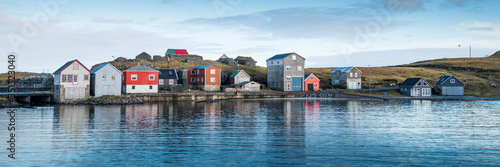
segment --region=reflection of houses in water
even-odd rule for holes
[[[301,101],[299,102],[288,100],[284,102],[284,108],[283,106],[284,112],[284,121],[287,132],[287,135],[304,135],[304,130],[305,132],[304,125],[305,122],[304,117],[304,102]]]
[[[90,123],[90,115],[89,111],[90,106],[84,105],[58,105],[54,107],[54,118],[57,119],[58,131],[63,134],[86,134],[88,131]]]
[[[91,106],[94,107],[94,126],[96,129],[100,129],[104,130],[109,129],[119,129],[119,128],[121,124],[121,106],[111,105],[107,105],[103,106]]]
[[[243,101],[239,100],[234,102],[236,103],[234,109],[237,117],[241,119],[249,119],[253,118],[253,117],[260,108],[260,102],[256,101]]]
[[[347,112],[350,116],[350,122],[352,126],[357,127],[359,126],[358,118],[359,114],[359,108],[362,104],[361,105],[361,101],[347,101],[346,105],[347,111]]]
[[[214,102],[216,103],[204,103],[204,107],[205,125],[207,127],[218,127],[220,126],[221,116],[221,104],[218,102]]]
[[[132,127],[149,128],[153,127],[154,128],[158,126],[158,105],[156,104],[148,104],[146,105],[130,105],[122,106],[121,111],[126,114],[125,115],[125,125],[128,127]]]
[[[317,130],[319,128],[320,118],[320,101],[306,101],[304,102],[305,114],[305,120],[307,129],[313,129]]]
[[[432,106],[432,101],[430,100],[412,100],[411,102],[414,107],[416,111],[423,111],[421,112],[426,113],[430,111]]]

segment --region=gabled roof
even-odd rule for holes
[[[123,73],[121,71],[112,65],[108,63],[104,64],[98,66],[91,70],[92,73],[96,73],[97,72],[101,69],[107,65],[109,65],[113,68],[121,73]]]
[[[291,53],[279,54],[272,57],[266,60],[281,59],[282,59],[290,55],[294,54],[299,55],[294,52]]]
[[[201,65],[194,68],[197,69],[203,69],[207,68],[211,66],[214,66],[212,65]],[[216,67],[216,66],[215,65],[215,67]]]
[[[251,57],[238,56],[234,59],[237,60],[253,60],[253,58]]]
[[[401,85],[400,83],[400,87],[411,87],[415,86],[421,79],[424,82],[429,83],[423,78],[407,78]],[[428,85],[431,87],[433,87],[430,84]]]
[[[167,52],[167,54],[175,54],[184,55],[188,55],[188,53],[186,49],[168,49]]]
[[[220,58],[222,59],[229,58],[226,54],[223,54]]]
[[[354,68],[358,69],[357,68],[355,67],[352,66],[348,67],[339,67],[333,70],[331,73],[335,73],[337,71],[343,72],[341,73],[347,72]],[[361,72],[361,70],[360,71],[359,69],[357,70]]]
[[[312,73],[308,74],[305,74],[304,77],[304,81],[311,76],[313,76],[317,78],[319,81],[319,78],[318,78]]]
[[[138,55],[136,56],[152,56],[147,53],[145,52],[143,52]]]
[[[124,72],[129,71],[159,71],[146,66],[135,66],[133,67],[132,67],[126,70],[124,70]]]
[[[175,69],[160,69],[159,72],[159,79],[179,79],[177,73]]]
[[[92,73],[91,71],[80,62],[76,59],[74,60],[72,60],[67,62],[53,73],[54,74],[59,74],[70,65],[74,62],[77,62],[82,66],[88,71],[90,72],[88,73]]]
[[[442,84],[451,78],[454,78],[463,84],[464,83],[457,78],[452,75],[444,75],[444,76],[440,78],[441,79],[434,84],[436,85],[440,85]]]
[[[243,70],[238,70],[234,72],[229,78],[233,78],[237,76],[238,74],[242,72],[248,76],[250,77],[250,75],[249,75]]]

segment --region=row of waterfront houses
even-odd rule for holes
[[[177,84],[207,91],[220,91],[221,87],[221,69],[214,65],[203,65],[178,71],[174,69],[161,69],[157,70],[146,66],[137,66],[121,71],[110,64],[102,64],[90,70],[79,61],[75,59],[66,63],[54,72],[54,100],[57,102],[63,102],[81,99],[86,99],[91,96],[100,97],[106,95],[120,95],[123,93],[157,93],[159,89],[167,89]],[[277,54],[266,60],[267,66],[267,87],[274,90],[283,91],[320,91],[320,79],[313,74],[304,74],[305,58],[296,53]],[[361,89],[362,71],[354,67],[341,67],[334,69],[331,73],[331,85],[337,87],[349,89]],[[422,78],[409,78],[400,85],[400,93],[409,96],[432,96],[432,85]],[[436,84],[441,91],[441,95],[463,95],[464,89],[463,90],[464,83],[457,78],[451,75],[444,75]],[[259,91],[261,85],[251,80],[251,76],[243,70],[237,70],[229,77],[230,83],[243,91]]]

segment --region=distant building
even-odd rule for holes
[[[136,56],[136,60],[138,61],[143,60],[151,60],[151,55],[147,54],[149,53],[143,52],[142,53]]]
[[[305,88],[304,86],[304,91],[319,91],[320,89],[320,82],[319,78],[318,78],[312,73],[310,74],[305,74],[304,78],[304,82]]]
[[[158,91],[158,77],[159,71],[146,66],[135,66],[123,71],[123,80],[122,85],[124,94],[125,93],[157,93]]]
[[[106,95],[121,95],[122,77],[122,72],[112,65],[108,63],[107,64],[103,64],[98,66],[93,69],[92,68],[92,72],[90,80],[91,86],[90,91],[91,89],[91,95],[95,96],[96,97],[100,97]]]
[[[54,102],[65,102],[77,100],[83,100],[89,98],[90,94],[90,77],[91,71],[87,68],[80,62],[76,59],[67,62],[52,74],[54,74]]]
[[[432,86],[423,78],[408,78],[401,84],[400,85],[400,93],[407,96],[418,97],[428,97],[432,96]]]
[[[235,59],[238,64],[249,66],[256,66],[257,61],[256,61],[251,57],[237,56],[239,57],[235,57],[237,58]]]
[[[166,55],[189,55],[186,49],[167,49]]]
[[[361,80],[361,76],[362,72],[358,69],[355,67],[341,67],[337,68],[331,72],[331,84],[332,86],[337,87],[349,89],[361,89],[362,87]]]
[[[169,61],[173,60],[177,60],[182,62],[193,63],[199,64],[202,63],[203,57],[198,55],[196,55],[188,54],[188,51],[185,49],[168,49],[165,54],[165,57],[168,58]]]
[[[159,72],[159,81],[158,86],[160,90],[164,90],[168,89],[172,86],[178,83],[179,78],[177,73],[175,69],[160,69]]]
[[[232,58],[230,58],[224,54],[216,61],[218,62],[229,65],[233,66],[237,66],[239,64]]]
[[[240,83],[243,82],[247,82],[251,80],[251,76],[247,74],[244,70],[238,70],[232,74],[229,78],[230,82],[231,85],[235,85]]]
[[[199,88],[205,91],[220,91],[221,79],[221,69],[213,65],[203,65],[193,68],[187,69],[188,79],[187,85],[194,87]]]
[[[240,91],[243,92],[256,92],[260,91],[261,84],[258,83],[253,81],[244,81],[246,82],[242,82],[238,84],[236,84],[240,86]]]
[[[443,75],[445,76],[441,77],[439,81],[437,81],[435,85],[439,88],[441,95],[446,96],[463,96],[464,94],[464,86],[465,84],[460,80],[454,76],[452,75]]]
[[[305,58],[295,53],[287,53],[285,54],[279,54],[272,57],[266,60],[267,64],[267,87],[274,90],[287,91],[302,91],[304,90],[303,86],[304,82],[304,70]]]

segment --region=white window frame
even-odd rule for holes
[[[89,75],[84,75],[84,80],[87,81],[89,80]]]
[[[358,77],[358,73],[354,73],[355,76],[353,77]]]
[[[164,85],[164,79],[159,79],[159,85]]]
[[[214,82],[212,83],[216,82],[216,78],[215,77],[211,77],[210,80],[210,82]]]
[[[298,66],[297,69],[298,71],[302,71],[302,66]]]
[[[296,60],[296,58],[297,60],[296,55],[292,55],[292,60]]]
[[[286,80],[289,81],[291,81],[291,76],[286,76]]]
[[[191,74],[193,75],[197,73],[196,72],[193,68],[193,70],[191,70]]]
[[[169,79],[169,85],[174,85],[174,80],[173,79]]]
[[[76,84],[78,83],[78,75],[73,75],[73,83]]]
[[[286,66],[286,71],[290,71],[291,70],[291,66]]]
[[[318,88],[318,84],[316,83],[314,83],[314,88]]]
[[[111,74],[111,80],[115,80],[116,78],[115,74]]]
[[[450,83],[455,83],[455,79],[450,79]]]
[[[134,81],[138,80],[137,79],[137,74],[132,74],[131,76],[131,80]]]
[[[150,74],[149,76],[149,80],[152,81],[156,80],[155,79],[155,75],[154,74]]]
[[[210,69],[210,74],[216,74],[216,70],[214,69]]]
[[[350,73],[350,77],[352,78],[353,77],[353,73]]]
[[[61,81],[62,82],[67,82],[67,75],[60,75],[62,76]]]
[[[191,77],[191,82],[196,82],[195,78],[193,77]]]
[[[102,74],[101,78],[103,79],[101,80],[106,80],[106,74]]]
[[[312,76],[310,76],[310,80],[313,81],[314,79],[314,77]]]

